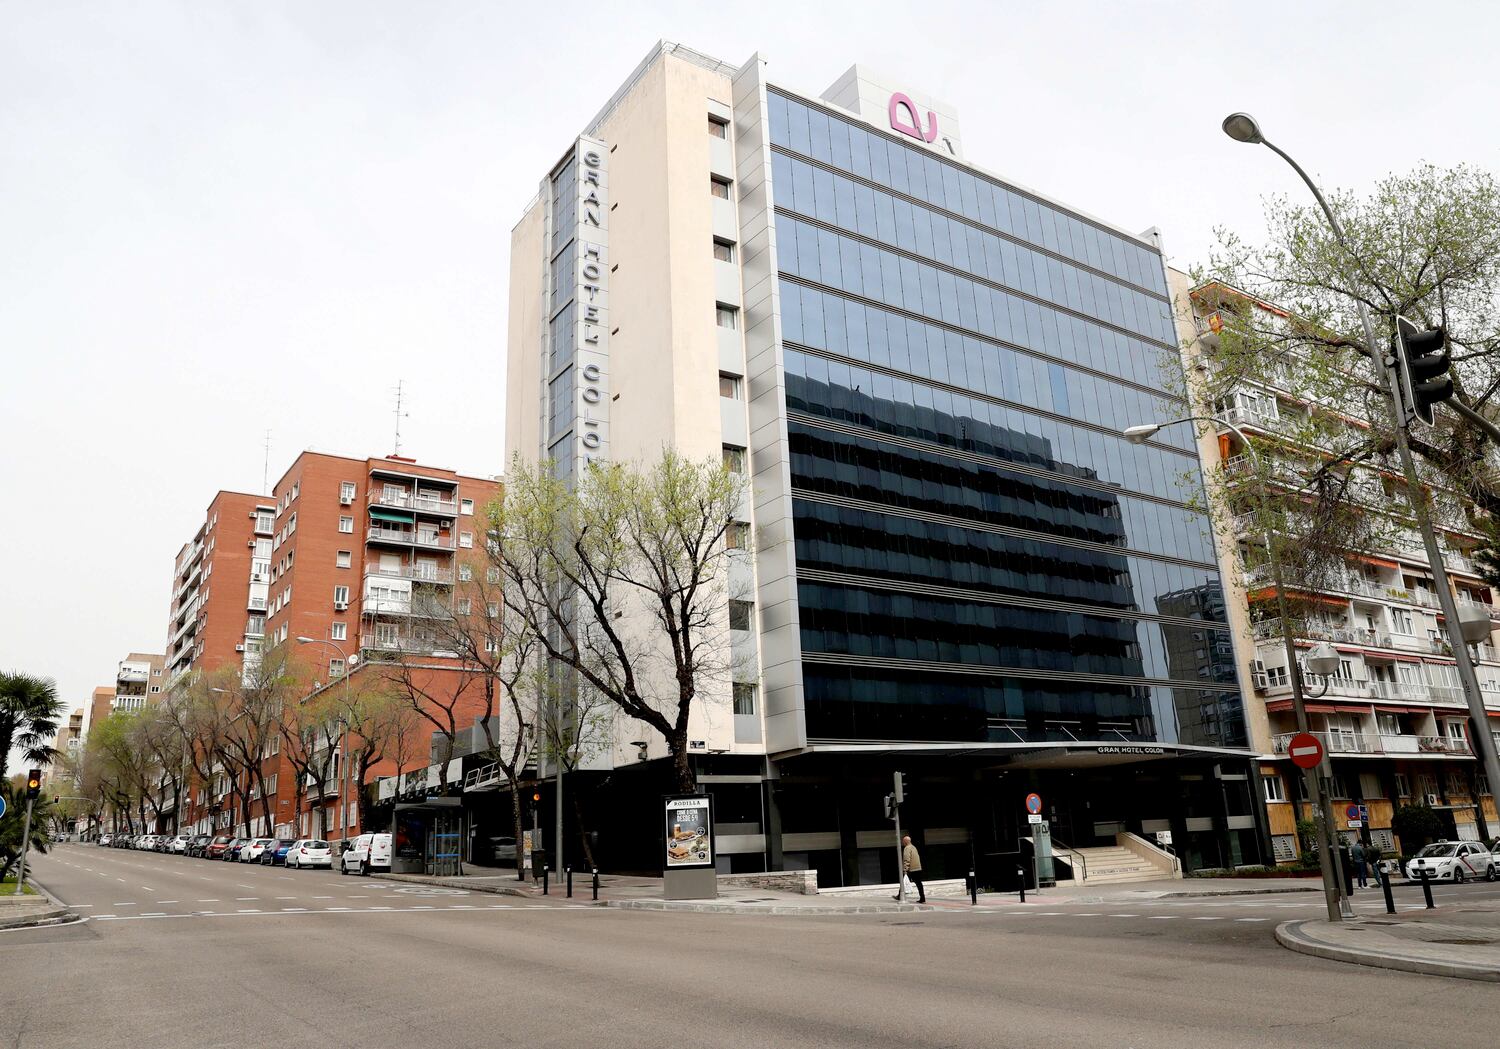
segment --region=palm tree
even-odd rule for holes
[[[54,680],[18,672],[0,672],[0,781],[4,781],[10,752],[13,747],[19,749],[26,760],[39,765],[52,759],[55,753],[50,743],[57,733],[63,709]]]

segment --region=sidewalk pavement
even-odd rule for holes
[[[0,931],[11,929],[54,924],[76,920],[77,916],[33,881],[31,887],[37,889],[37,895],[12,896],[10,885],[0,897]]]
[[[928,883],[928,904],[893,901],[894,884],[827,889],[814,896],[750,886],[720,885],[718,899],[699,901],[664,901],[661,878],[601,874],[598,904],[623,909],[813,915],[887,913],[967,907],[970,903],[960,881]],[[1160,899],[1319,891],[1317,880],[1289,878],[1261,879],[1164,879],[1157,881],[1089,886],[1069,884],[1027,892],[1027,904],[1123,903]],[[410,874],[385,874],[383,879],[542,900],[540,883],[515,879],[514,871],[467,867],[462,876],[434,876]],[[593,902],[590,875],[575,873],[573,902]],[[1020,904],[1017,893],[981,893],[980,905]],[[546,900],[565,900],[565,882],[553,879]]]
[[[844,896],[834,899],[755,887],[721,885],[715,900],[665,901],[661,878],[600,874],[600,893],[597,902],[592,899],[591,875],[575,873],[573,903],[587,903],[623,909],[690,912],[818,915],[888,913],[933,910],[932,906],[864,896]],[[567,901],[565,881],[550,880],[548,896],[543,897],[539,882],[517,880],[513,871],[497,873],[493,869],[477,868],[485,873],[456,876],[435,876],[408,874],[381,874],[382,879],[447,888],[561,902]]]
[[[1481,901],[1471,904],[1453,905],[1395,915],[1370,916],[1332,923],[1322,919],[1293,921],[1280,924],[1275,932],[1279,943],[1292,950],[1322,958],[1403,971],[1500,983],[1500,903]]]

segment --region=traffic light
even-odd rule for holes
[[[885,818],[893,820],[896,816],[896,808],[894,794],[888,794],[884,796],[884,810]]]
[[[532,800],[533,804],[539,803],[541,799],[541,795],[539,791],[534,791],[532,795]]]
[[[1455,391],[1449,370],[1452,362],[1445,330],[1441,327],[1420,331],[1412,321],[1397,316],[1396,362],[1398,403],[1404,424],[1417,419],[1431,426],[1434,421],[1434,405],[1451,398]]]
[[[894,802],[899,805],[904,802],[904,778],[902,772],[894,772],[894,792],[893,794]]]
[[[26,784],[26,795],[28,799],[36,799],[41,792],[42,776],[41,770],[37,769],[31,769],[28,774]]]

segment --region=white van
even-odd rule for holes
[[[389,871],[391,867],[392,842],[390,833],[368,833],[357,836],[340,858],[340,873],[347,875],[352,870],[361,875],[368,875],[371,871],[376,869]]]

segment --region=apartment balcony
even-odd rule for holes
[[[251,596],[247,598],[247,609],[251,611],[266,611],[268,604],[268,599],[264,597]]]
[[[1406,755],[1471,756],[1467,741],[1435,736],[1316,731],[1311,733],[1322,743],[1330,755]],[[1285,754],[1290,741],[1297,733],[1285,733],[1273,737],[1273,751],[1278,754]]]
[[[1246,406],[1235,406],[1215,414],[1215,419],[1220,425],[1221,430],[1226,430],[1225,423],[1243,427],[1248,426],[1267,431],[1274,430],[1279,420],[1274,416]]]
[[[1493,622],[1500,622],[1500,607],[1487,603],[1460,600],[1457,604],[1461,612],[1478,610],[1487,616]]]
[[[426,549],[452,551],[455,547],[455,538],[451,536],[446,537],[431,533],[425,533],[417,531],[372,526],[367,529],[367,541]]]
[[[399,566],[392,568],[383,568],[377,563],[366,563],[364,575],[367,579],[372,576],[390,578],[398,578],[437,584],[452,584],[454,580],[454,571],[450,568],[443,568],[416,564]]]
[[[378,637],[372,634],[360,634],[360,650],[375,652],[406,652],[422,654],[433,654],[437,648],[432,640],[408,637]]]
[[[362,602],[361,611],[363,616],[393,615],[422,618],[449,618],[452,614],[451,608],[441,602],[419,599],[410,599],[366,596]]]
[[[408,492],[396,493],[387,493],[373,489],[368,495],[368,505],[410,510],[416,512],[449,517],[457,517],[459,508],[456,500],[429,495],[415,495]]]

